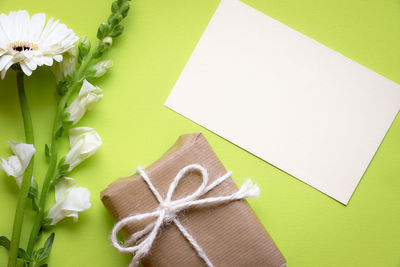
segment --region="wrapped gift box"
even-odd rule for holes
[[[194,238],[214,265],[218,267],[235,267],[239,266],[248,267],[264,266],[279,267],[286,266],[286,261],[248,204],[245,200],[238,200],[228,203],[206,207],[195,207],[180,213],[179,218],[180,222]],[[199,164],[207,170],[209,175],[209,184],[227,172],[202,134],[190,134],[181,136],[173,146],[157,161],[147,168],[145,170],[157,190],[164,198],[170,184],[180,170],[189,164]],[[136,174],[129,177],[116,180],[101,193],[101,198],[104,204],[116,221],[135,214],[151,212],[160,205],[140,175]],[[159,266],[178,267],[186,266],[195,267],[205,265],[196,252],[175,225],[172,223],[164,226],[153,244],[150,253],[141,261],[144,266]],[[191,172],[181,181],[174,194],[174,198],[181,198],[195,191],[201,183],[200,173]],[[204,198],[231,194],[239,189],[230,178],[203,196]],[[127,225],[123,230],[124,237],[128,239],[134,233],[144,228],[150,221],[148,221]]]

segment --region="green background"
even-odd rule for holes
[[[131,256],[119,254],[110,244],[108,237],[114,223],[100,201],[99,192],[116,178],[130,175],[138,165],[146,166],[158,158],[182,133],[203,132],[226,167],[234,172],[235,179],[239,184],[247,177],[251,177],[261,186],[261,197],[248,201],[287,259],[289,267],[362,266],[400,266],[400,116],[396,119],[365,174],[347,207],[166,108],[163,104],[210,19],[218,4],[218,0],[137,0],[132,3],[133,11],[125,22],[127,30],[115,43],[108,57],[114,59],[115,67],[97,83],[104,91],[104,99],[78,125],[94,127],[104,140],[103,145],[96,155],[75,169],[71,176],[78,180],[78,186],[88,187],[91,191],[92,208],[80,214],[79,223],[74,223],[69,218],[56,226],[56,240],[49,262],[49,266],[127,266]],[[245,0],[244,2],[392,80],[400,83],[400,0]],[[31,14],[42,12],[59,19],[79,35],[86,35],[94,41],[97,27],[109,14],[110,0],[73,0],[65,1],[43,0],[0,0],[0,11],[7,14],[10,10],[27,9]],[[33,118],[38,151],[34,176],[40,183],[47,167],[42,150],[50,137],[50,130],[55,109],[55,81],[49,68],[43,67],[25,81]],[[11,154],[7,144],[8,139],[23,140],[23,131],[16,91],[15,73],[8,71],[5,81],[0,81],[0,156],[7,157]],[[0,172],[0,235],[10,235],[16,202],[17,188],[13,179]],[[26,240],[33,216],[33,212],[27,212],[25,222],[23,245]],[[7,253],[0,247],[0,266],[5,266]]]

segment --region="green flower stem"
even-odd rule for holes
[[[53,127],[52,138],[50,149],[50,154],[49,165],[43,184],[42,190],[40,195],[39,204],[39,210],[35,218],[34,224],[32,229],[28,243],[27,250],[28,255],[31,255],[34,249],[40,229],[42,225],[46,209],[46,205],[48,196],[53,180],[56,176],[58,157],[58,144],[59,138],[57,138],[56,134],[58,130],[62,125],[62,116],[66,106],[72,93],[79,83],[83,80],[86,70],[88,66],[92,60],[92,54],[89,54],[82,63],[78,71],[74,77],[74,81],[69,87],[65,95],[60,98],[57,109]]]
[[[56,132],[61,122],[61,115],[65,105],[65,95],[60,101],[58,106],[57,111],[54,122],[50,152],[50,157],[48,170],[47,170],[39,200],[39,210],[35,218],[34,224],[31,233],[28,243],[27,251],[28,255],[32,255],[33,250],[37,239],[38,234],[42,225],[43,218],[45,210],[45,206],[52,178],[54,177],[57,164],[57,150],[58,144],[56,136]]]
[[[19,192],[18,199],[14,221],[13,229],[10,248],[9,255],[8,267],[15,267],[17,263],[18,252],[21,233],[23,223],[24,213],[28,196],[29,189],[31,182],[33,172],[34,158],[33,156],[24,174],[22,184]],[[33,128],[31,117],[27,100],[24,88],[24,81],[23,83],[24,75],[21,70],[16,70],[17,79],[17,83],[19,98],[23,119],[25,134],[26,143],[34,145],[34,141]]]

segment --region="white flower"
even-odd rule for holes
[[[80,187],[76,188],[76,181],[72,178],[64,177],[60,182],[56,184],[55,189],[55,196],[56,202],[50,209],[47,217],[52,219],[51,225],[54,225],[64,218],[67,217],[73,217],[75,223],[78,219],[78,212],[80,212],[90,208],[91,207],[90,196],[90,191],[86,188]]]
[[[97,102],[97,101],[103,97],[102,91],[99,87],[95,87],[86,80],[84,81],[78,96],[69,106],[66,111],[70,114],[69,119],[75,124],[80,120],[87,110],[91,110]]]
[[[75,46],[64,53],[62,62],[53,65],[52,69],[54,74],[56,78],[56,81],[59,82],[64,79],[67,75],[71,74],[75,69],[76,63],[76,50]]]
[[[101,139],[97,132],[93,129],[88,127],[76,127],[69,130],[70,139],[70,143],[71,149],[66,156],[65,161],[66,164],[69,164],[69,170],[71,170],[83,161],[91,156],[98,150],[102,143]]]
[[[2,158],[0,158],[2,162],[0,164],[1,168],[6,172],[8,176],[14,176],[19,187],[21,187],[22,179],[23,179],[23,175],[29,163],[35,152],[35,148],[32,144],[18,143],[14,141],[9,141],[9,145],[11,149],[15,155],[10,157],[6,160]]]
[[[104,60],[99,62],[93,66],[93,70],[95,71],[94,77],[100,77],[104,75],[107,71],[109,69],[112,67],[113,67],[113,61],[111,60]]]
[[[39,66],[45,65],[52,66],[53,60],[60,62],[63,58],[62,54],[70,49],[74,47],[74,43],[79,39],[71,29],[68,29],[66,25],[59,23],[59,20],[54,21],[53,17],[46,22],[46,15],[41,12],[30,17],[28,12],[23,9],[18,11],[11,11],[9,15],[3,14],[0,15],[0,67],[2,80],[11,65],[19,63],[23,72],[29,76]]]

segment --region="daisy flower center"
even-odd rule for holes
[[[14,41],[16,42],[12,42],[10,45],[13,50],[18,52],[27,51],[27,50],[29,51],[38,50],[38,45],[30,42],[22,41]]]

